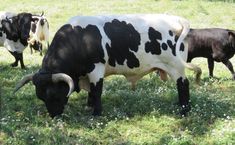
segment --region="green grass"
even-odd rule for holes
[[[186,73],[190,81],[190,88],[192,109],[188,116],[182,119],[178,113],[180,108],[176,105],[177,99],[177,92],[175,83],[171,80],[163,82],[154,74],[147,75],[138,82],[136,91],[131,91],[129,83],[122,76],[115,76],[106,78],[102,95],[103,113],[102,117],[93,117],[90,110],[85,109],[87,96],[87,92],[73,93],[70,97],[69,101],[62,116],[54,119],[50,118],[43,103],[36,97],[33,85],[27,85],[16,94],[12,94],[15,84],[26,74],[37,71],[40,67],[42,58],[38,53],[30,54],[29,48],[26,48],[24,55],[25,63],[28,69],[23,71],[18,67],[13,69],[8,65],[13,62],[13,58],[4,48],[0,48],[0,98],[1,111],[0,126],[0,144],[18,145],[25,144],[51,145],[98,144],[170,144],[175,145],[202,144],[235,144],[235,81],[231,80],[231,75],[227,69],[220,63],[216,63],[214,73],[217,78],[208,78],[208,73],[207,64],[205,59],[194,59],[193,62],[201,67],[203,71],[201,85],[196,85],[194,81],[194,76],[192,72],[188,71]],[[52,39],[57,29],[71,17],[77,15],[114,14],[137,13],[167,13],[181,16],[186,18],[191,21],[191,26],[195,28],[212,27],[217,27],[235,29],[235,3],[229,2],[199,1],[195,0],[183,1],[155,0],[100,0],[96,1],[88,0],[36,0],[2,0],[0,6],[0,10],[20,12],[26,11],[39,14],[44,11],[50,23],[50,38]],[[235,64],[235,58],[233,58],[231,63]]]

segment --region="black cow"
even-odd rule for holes
[[[149,73],[158,69],[164,70],[176,81],[179,97],[179,101],[182,108],[181,114],[185,115],[190,110],[189,97],[189,82],[185,75],[184,71],[185,67],[200,73],[200,68],[185,62],[187,58],[187,52],[185,48],[184,40],[189,30],[189,25],[188,21],[180,17],[175,16],[147,14],[145,15],[130,15],[108,16],[81,16],[73,17],[68,23],[64,25],[57,31],[47,52],[43,60],[41,69],[36,73],[25,76],[17,85],[15,91],[16,91],[31,80],[36,87],[36,94],[39,99],[43,100],[51,117],[61,114],[68,100],[68,96],[74,91],[79,92],[81,88],[87,90],[89,93],[88,105],[94,108],[93,115],[100,115],[102,110],[101,101],[102,88],[104,77],[113,74],[123,74],[135,87],[136,81]]]
[[[198,57],[203,57],[207,58],[209,71],[209,75],[213,78],[214,61],[221,62],[229,69],[232,75],[233,79],[235,79],[235,73],[232,64],[229,60],[229,59],[233,57],[235,53],[235,31],[226,29],[212,28],[208,28],[210,29],[191,29],[188,34],[187,36],[188,44],[188,57],[187,62],[191,62],[192,59]]]

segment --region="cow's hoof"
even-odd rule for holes
[[[101,116],[101,111],[99,110],[95,110],[94,108],[94,111],[92,115],[95,116]]]
[[[188,112],[192,109],[191,108],[190,105],[185,105],[187,106],[183,105],[181,109],[180,114],[182,117],[186,117]]]
[[[235,74],[234,74],[232,79],[235,80]]]
[[[22,69],[26,70],[27,68],[25,66],[21,66],[21,70]]]
[[[12,62],[11,67],[17,67],[19,65],[17,63],[13,63]]]

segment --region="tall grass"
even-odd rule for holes
[[[28,144],[48,145],[55,144],[61,145],[76,144],[175,144],[235,144],[235,82],[231,79],[231,75],[225,66],[220,63],[216,63],[214,71],[216,78],[208,78],[208,73],[207,64],[205,59],[194,59],[193,62],[201,67],[203,71],[201,85],[196,85],[193,80],[193,73],[188,71],[186,73],[190,81],[190,89],[192,109],[188,116],[184,118],[180,117],[177,103],[177,92],[175,84],[172,80],[163,83],[154,73],[146,76],[138,82],[136,91],[131,91],[129,83],[121,76],[114,76],[106,78],[102,95],[103,113],[102,117],[95,117],[91,116],[91,110],[85,110],[87,94],[84,90],[78,94],[74,93],[71,96],[62,116],[54,119],[50,118],[43,103],[36,97],[34,88],[32,84],[27,85],[16,94],[12,94],[15,85],[25,74],[36,72],[40,67],[42,58],[38,53],[30,54],[30,50],[27,47],[24,53],[25,63],[28,69],[22,70],[18,67],[13,69],[8,65],[13,61],[13,57],[4,48],[0,48],[0,105],[1,112],[0,117],[0,144],[15,144],[19,145]],[[235,4],[227,2],[187,0],[189,1],[151,0],[99,0],[95,1],[89,0],[10,0],[2,0],[0,4],[0,10],[7,11],[23,12],[24,11],[39,14],[44,11],[50,23],[50,40],[62,24],[64,24],[71,16],[80,15],[111,14],[142,13],[167,13],[181,16],[186,18],[191,21],[191,26],[195,28],[216,27],[235,29]],[[235,64],[235,58],[233,58],[231,63]]]

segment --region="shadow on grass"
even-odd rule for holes
[[[193,136],[202,136],[209,131],[217,119],[225,119],[228,117],[235,117],[235,113],[233,109],[235,108],[234,100],[232,101],[226,98],[227,96],[231,96],[231,90],[234,94],[235,87],[230,85],[229,89],[224,92],[217,89],[221,84],[225,84],[231,80],[224,79],[203,79],[200,86],[194,84],[193,78],[190,78],[190,86],[192,110],[189,113],[187,117],[181,118],[179,112],[180,107],[176,105],[178,100],[176,84],[171,80],[164,82],[154,75],[150,75],[139,81],[135,91],[130,90],[130,84],[122,77],[117,77],[107,78],[104,84],[102,97],[103,113],[101,117],[94,117],[91,115],[93,111],[85,109],[86,107],[87,93],[83,91],[78,94],[74,93],[70,98],[62,117],[57,117],[61,119],[72,128],[79,129],[80,127],[90,129],[101,128],[105,128],[108,123],[112,121],[125,121],[127,117],[130,119],[137,117],[152,116],[158,118],[165,116],[171,117],[180,120],[178,123],[179,128],[183,130],[189,130]],[[12,91],[17,81],[18,81],[26,74],[34,72],[38,70],[39,66],[31,67],[25,71],[18,68],[13,69],[7,66],[1,67],[1,71],[0,76],[5,78],[0,80],[0,85],[5,84],[2,88],[2,110],[4,110],[0,118],[10,116],[15,120],[20,117],[25,121],[24,125],[20,122],[18,123],[14,122],[5,127],[5,131],[11,136],[15,129],[23,128],[30,124],[33,126],[37,126],[41,123],[44,124],[45,120],[50,122],[51,119],[48,115],[44,104],[36,97],[34,88],[31,84],[25,87],[15,96],[11,96],[10,91]],[[97,126],[98,122],[102,122],[102,125]],[[165,138],[163,136],[162,143],[165,143]],[[15,76],[11,77],[13,73]]]
[[[178,100],[178,96],[175,84],[172,80],[167,82],[163,82],[154,77],[150,78],[145,78],[138,83],[136,91],[131,91],[130,86],[124,78],[117,77],[111,80],[105,81],[103,93],[102,97],[103,111],[102,117],[98,117],[97,121],[101,121],[105,124],[110,121],[117,120],[125,120],[126,118],[130,118],[138,116],[156,116],[154,117],[167,116],[172,117],[177,119],[181,119],[179,125],[182,130],[188,129],[192,134],[202,136],[211,128],[217,119],[225,119],[235,117],[235,113],[233,109],[235,108],[234,100],[232,101],[225,97],[232,95],[230,91],[226,91],[225,94],[221,91],[214,88],[213,83],[221,82],[221,80],[210,79],[209,82],[202,82],[207,84],[207,86],[198,86],[194,84],[190,85],[191,101],[192,108],[187,117],[182,118],[179,114],[180,107],[177,104]],[[86,105],[86,93],[84,93],[79,97],[71,99],[65,112],[66,116],[64,121],[71,123],[72,120],[86,127],[90,128],[94,127],[88,120],[93,117],[91,115],[92,112],[84,109]],[[230,88],[231,90],[235,90],[235,86]],[[226,84],[226,80],[222,83]]]

